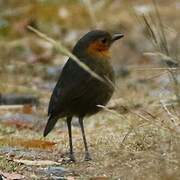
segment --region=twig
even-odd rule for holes
[[[108,107],[101,105],[96,105],[99,107],[105,110],[106,111],[111,113],[117,116],[118,117],[123,118],[125,117],[117,112],[117,111],[109,109]]]
[[[73,60],[82,68],[87,72],[97,79],[109,85],[109,83],[108,83],[101,77],[93,71],[85,64],[81,61],[73,54],[66,48],[63,46],[61,42],[57,42],[53,39],[44,34],[36,29],[30,26],[28,26],[28,29],[35,33],[37,35],[41,38],[52,44],[58,51],[64,55],[68,56],[69,57]]]
[[[123,144],[127,138],[134,128],[132,126],[125,135],[121,142],[121,144]]]
[[[167,55],[169,56],[169,50],[167,41],[164,29],[164,26],[162,22],[160,14],[158,8],[156,0],[153,0],[153,2],[155,9],[156,14],[158,19],[159,26],[160,30],[159,28],[159,33],[163,47],[166,54]]]
[[[97,25],[97,20],[95,15],[94,8],[93,8],[91,0],[82,0],[82,1],[84,4],[88,12],[92,22],[92,25],[96,27]]]
[[[167,69],[176,70],[180,70],[180,67],[174,67],[170,68],[166,67],[142,67],[138,66],[140,67],[136,67],[128,66],[130,67],[126,67],[132,70],[143,70],[141,71],[150,70],[169,70]]]
[[[25,106],[23,105],[0,105],[0,110],[18,110],[23,108]]]
[[[167,106],[163,100],[160,100],[160,104],[161,103],[163,108],[165,111],[165,113],[166,111],[168,115],[172,121],[173,123],[174,121],[176,127],[178,124],[176,122],[176,120],[179,120],[179,118],[173,115],[169,110]]]

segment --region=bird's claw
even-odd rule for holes
[[[76,161],[74,154],[69,154],[69,156],[68,157],[64,157],[62,162],[65,164],[70,163],[75,163]]]
[[[72,154],[70,154],[69,157],[69,162],[76,162],[75,156]]]
[[[86,153],[85,156],[84,160],[87,161],[93,160],[92,159],[89,153]]]

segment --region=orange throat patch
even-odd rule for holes
[[[111,56],[109,49],[109,47],[104,45],[97,42],[93,42],[95,43],[90,44],[87,50],[89,55],[90,55],[97,58],[104,58],[109,59]]]

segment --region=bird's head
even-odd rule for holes
[[[124,35],[120,33],[117,33],[112,35],[109,33],[105,31],[97,30],[93,30],[95,31],[91,31],[84,35],[77,43],[73,51],[76,55],[77,51],[84,52],[90,56],[100,58],[109,58],[110,55],[109,50],[112,44],[117,40],[123,37]]]

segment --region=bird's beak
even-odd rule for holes
[[[117,40],[122,38],[123,37],[125,36],[121,33],[117,33],[113,35],[112,38],[112,43]]]

